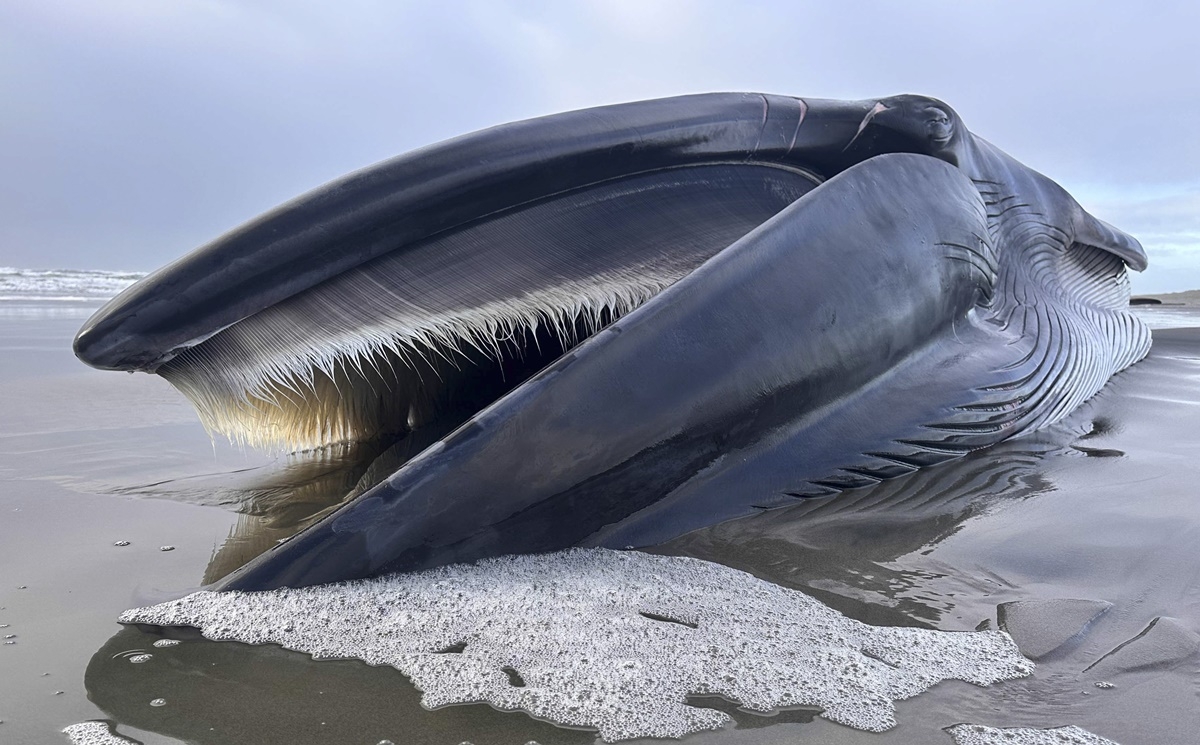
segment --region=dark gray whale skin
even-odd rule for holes
[[[760,94],[709,94],[616,105],[507,124],[440,143],[355,172],[275,209],[150,275],[97,313],[76,336],[75,353],[88,364],[103,369],[152,371],[179,352],[225,327],[327,279],[400,247],[556,194],[626,176],[702,164],[737,163],[833,174],[885,148],[866,141],[849,151],[842,150],[869,109],[870,102],[812,101]]]
[[[413,459],[386,480],[217,584],[222,589],[254,590],[314,584],[500,555],[586,545],[620,548],[652,545],[722,520],[907,474],[1058,421],[1149,350],[1149,332],[1128,311],[1126,268],[1144,269],[1146,257],[1135,240],[1089,215],[1062,188],[967,131],[953,110],[935,99],[907,95],[866,102],[831,102],[746,94],[714,94],[594,109],[484,131],[391,161],[305,196],[160,271],[97,313],[76,339],[77,355],[96,367],[152,370],[244,318],[412,240],[479,226],[534,200],[618,178],[707,164],[780,169],[809,180],[792,203],[632,312],[610,324]]]

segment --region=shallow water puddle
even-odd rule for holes
[[[501,710],[520,710],[565,726],[595,729],[607,741],[644,737],[674,737],[727,725],[731,716],[719,710],[685,703],[691,695],[717,695],[758,713],[796,707],[817,707],[825,718],[863,730],[882,731],[896,725],[894,702],[916,696],[942,680],[956,679],[982,686],[1031,674],[1033,667],[1005,632],[958,632],[871,626],[846,617],[798,591],[786,589],[724,566],[695,559],[593,549],[577,549],[548,555],[505,558],[423,572],[311,588],[255,593],[196,593],[181,599],[124,613],[121,622],[197,628],[209,639],[278,645],[320,658],[348,658],[395,667],[414,681],[427,708],[484,701]]]

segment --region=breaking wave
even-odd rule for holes
[[[143,272],[61,269],[23,269],[11,267],[0,267],[0,301],[31,301],[90,302],[108,300],[145,275]]]

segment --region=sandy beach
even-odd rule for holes
[[[185,631],[122,627],[115,619],[127,609],[179,597],[226,573],[338,503],[365,470],[371,450],[288,457],[246,452],[208,438],[187,402],[158,377],[92,371],[72,358],[69,340],[97,303],[42,300],[0,301],[0,628],[7,643],[0,647],[0,742],[65,743],[62,727],[87,720],[109,720],[122,736],[145,743],[527,743],[592,743],[597,737],[477,704],[425,711],[414,686],[397,671],[349,660],[320,661],[275,647],[211,642]],[[944,728],[963,722],[1005,727],[1077,725],[1124,745],[1189,743],[1200,728],[1200,462],[1200,327],[1200,311],[1190,294],[1175,304],[1137,310],[1156,329],[1153,352],[1055,428],[897,481],[718,526],[660,547],[659,552],[713,560],[807,594],[853,618],[874,624],[962,631],[997,625],[997,606],[1009,602],[1007,622],[1025,653],[1039,652],[1034,676],[983,688],[951,680],[898,705],[898,726],[882,734],[863,733],[798,710],[760,717],[722,702],[702,702],[733,713],[735,726],[686,738],[688,743],[952,743]],[[1100,615],[1085,624],[1066,600],[1090,601]],[[155,664],[129,664],[136,651],[156,650]],[[184,641],[176,647],[154,648],[163,637]]]
[[[1200,745],[1200,78],[1195,71],[1200,2],[885,3],[653,1],[320,2],[0,0],[0,675],[0,745]]]

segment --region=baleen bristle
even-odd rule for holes
[[[556,287],[519,298],[417,319],[404,312],[387,314],[363,325],[342,303],[331,303],[317,313],[315,297],[281,304],[250,318],[183,353],[158,371],[193,402],[206,429],[240,444],[270,449],[302,450],[400,432],[423,419],[446,383],[445,378],[482,359],[499,363],[505,356],[521,355],[523,343],[548,330],[566,348],[645,302],[679,277],[647,274],[609,278],[605,281]],[[307,328],[302,340],[293,338],[299,322]],[[312,320],[320,315],[316,334]]]

